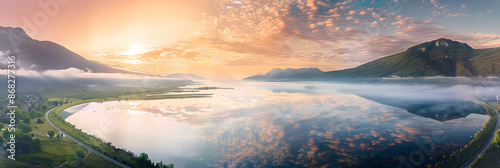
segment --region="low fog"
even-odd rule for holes
[[[406,109],[408,112],[440,121],[446,121],[466,117],[472,113],[481,114],[485,113],[484,107],[474,102],[486,100],[493,101],[497,101],[497,95],[500,99],[500,87],[497,78],[422,78],[418,79],[408,79],[408,82],[403,79],[398,79],[395,83],[393,79],[377,79],[377,82],[372,82],[332,83],[289,83],[285,85],[274,84],[268,85],[262,82],[260,86],[275,93],[283,93],[324,94],[353,94],[368,100],[387,105]],[[473,82],[478,84],[471,85]]]
[[[41,71],[27,70],[22,68],[15,71],[16,81],[16,85],[18,92],[37,92],[46,89],[52,90],[57,89],[72,89],[76,88],[83,89],[108,89],[122,87],[149,87],[172,86],[181,86],[191,84],[196,84],[197,82],[190,80],[168,78],[160,76],[111,73],[95,73],[74,68],[71,68],[63,70],[53,70]],[[7,69],[0,69],[0,82],[7,83]],[[0,94],[6,94],[7,89],[0,90]]]

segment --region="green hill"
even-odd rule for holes
[[[337,71],[306,73],[302,70],[312,70],[310,69],[294,69],[276,73],[250,77],[245,79],[262,80],[329,80],[343,78],[370,78],[393,77],[414,77],[437,76],[445,76],[449,77],[460,76],[467,76],[471,77],[484,76],[500,76],[499,66],[500,58],[500,48],[480,49],[473,49],[467,44],[442,38],[436,40],[420,44],[409,48],[405,51],[369,62],[354,68]]]

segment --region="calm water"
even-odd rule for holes
[[[409,164],[417,167],[434,162],[467,143],[490,117],[470,112],[467,106],[451,104],[455,109],[444,113],[437,113],[431,109],[442,109],[448,100],[454,102],[472,97],[474,92],[465,86],[447,87],[427,86],[370,85],[364,84],[356,85],[317,83],[220,83],[215,86],[231,87],[235,89],[203,91],[201,93],[213,93],[213,98],[178,99],[135,101],[115,101],[100,103],[89,103],[67,109],[72,113],[66,120],[74,124],[85,132],[98,136],[118,147],[125,148],[136,153],[146,152],[154,162],[174,163],[175,167],[395,167],[401,164]],[[439,102],[434,104],[428,102]]]

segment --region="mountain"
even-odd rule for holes
[[[439,121],[447,121],[456,119],[461,118],[465,118],[471,114],[484,114],[485,110],[483,106],[469,101],[457,100],[421,100],[409,97],[408,98],[394,97],[389,96],[385,95],[376,96],[370,95],[357,94],[358,96],[374,101],[378,103],[401,108],[405,109],[409,112],[420,116],[433,119]]]
[[[184,79],[191,80],[207,80],[207,79],[201,76],[199,76],[192,74],[174,73],[176,74],[172,74],[165,76],[168,78]]]
[[[445,76],[449,77],[462,76],[476,77],[479,76],[500,76],[500,48],[480,49],[473,49],[467,44],[443,38],[431,41],[423,43],[409,48],[405,51],[369,62],[354,68],[336,71],[306,73],[300,69],[296,70],[287,70],[280,72],[274,73],[270,76],[264,75],[253,76],[245,79],[258,80],[273,80],[277,81],[298,80],[329,80],[351,78],[370,78],[393,77],[414,77],[437,76]]]
[[[23,68],[40,71],[49,70],[67,69],[72,67],[86,71],[98,72],[99,73],[133,73],[128,71],[109,67],[103,64],[90,61],[81,56],[58,44],[48,41],[38,41],[28,36],[24,30],[20,28],[4,27],[0,26],[0,52],[1,60],[6,60],[7,55],[15,55],[17,68]],[[6,68],[6,62],[0,62],[0,68]]]
[[[310,68],[290,69],[292,68],[282,69],[278,68],[272,70],[264,75],[258,75],[246,78],[244,79],[251,80],[255,80],[276,79],[284,79],[293,80],[308,79],[312,79],[320,77],[324,74],[324,72],[317,68]]]

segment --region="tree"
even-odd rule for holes
[[[48,133],[49,137],[51,138],[55,135],[55,131],[53,130],[49,130]]]
[[[4,124],[2,123],[0,123],[0,130],[4,128]]]
[[[36,111],[34,109],[30,109],[29,112],[30,118],[32,119],[36,117]]]
[[[28,153],[32,151],[33,151],[32,146],[33,139],[32,138],[29,134],[25,133],[17,133],[17,131],[15,136],[16,138],[16,154],[17,152],[22,153]]]
[[[44,123],[41,119],[40,117],[37,121],[38,124],[43,124]]]
[[[60,140],[61,136],[61,134],[57,134],[56,138],[59,140]]]
[[[161,161],[157,163],[156,163],[155,167],[158,168],[164,168],[164,165],[162,161]]]
[[[18,125],[20,129],[21,129],[23,133],[28,133],[32,131],[32,129],[30,125],[23,123],[19,123],[19,125]]]
[[[33,150],[34,150],[34,152],[40,151],[41,147],[41,143],[40,139],[36,138],[37,139],[34,139],[31,145]]]
[[[147,153],[143,152],[144,153],[141,153],[139,157],[137,158],[142,161],[146,161],[149,160],[149,157]]]
[[[0,137],[0,147],[3,146],[4,141],[3,137]]]
[[[85,152],[83,150],[79,149],[76,153],[77,156],[79,160],[82,160],[85,156]]]
[[[143,152],[143,153],[140,154],[138,158],[138,161],[139,167],[144,167],[142,168],[149,167],[154,167],[154,165],[152,164],[150,159],[149,158],[148,154],[147,154]]]
[[[46,111],[48,108],[49,107],[45,104],[44,103],[41,107],[42,111],[45,112],[46,112]]]
[[[23,120],[24,123],[29,124],[30,124],[30,119],[31,119],[29,115],[22,113],[21,114],[19,117],[22,121]]]
[[[36,117],[43,117],[45,115],[41,112],[37,112],[36,115]]]
[[[172,164],[164,164],[161,160],[158,164],[157,162],[155,166],[157,168],[174,168],[174,165]]]
[[[77,161],[80,166],[83,162],[83,160],[85,156],[85,152],[83,150],[79,149],[76,153],[77,157],[78,157],[78,161]]]

